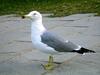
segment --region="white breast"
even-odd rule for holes
[[[43,52],[44,52],[48,53],[53,54],[58,52],[56,51],[52,48],[45,44],[41,42],[41,35],[47,30],[42,26],[44,25],[40,25],[35,23],[36,24],[32,23],[31,33],[31,37],[33,45],[33,47],[34,47],[39,50]]]

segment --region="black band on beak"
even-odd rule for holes
[[[22,19],[26,18],[24,17],[26,16],[22,16]]]

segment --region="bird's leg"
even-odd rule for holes
[[[49,60],[48,63],[52,64],[53,62],[53,56],[49,56]]]
[[[54,69],[53,56],[49,56],[49,60],[47,64],[45,66],[44,64],[44,68],[47,70],[51,70]]]

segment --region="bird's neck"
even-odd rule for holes
[[[32,24],[32,29],[31,30],[32,34],[36,35],[40,35],[46,30],[42,23],[42,20],[35,20],[37,21],[33,21]]]

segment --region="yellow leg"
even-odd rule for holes
[[[44,66],[45,69],[48,70],[53,70],[54,69],[53,56],[49,56],[49,60],[47,64],[45,65]]]
[[[53,56],[49,56],[49,61],[47,62],[52,64],[53,62]]]

